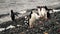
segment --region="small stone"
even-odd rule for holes
[[[59,24],[59,22],[56,22],[56,24]]]
[[[24,32],[19,33],[22,34],[24,34]]]
[[[43,29],[43,27],[40,27],[40,29]]]
[[[48,34],[48,32],[44,32],[44,34]]]
[[[28,31],[30,30],[25,30]]]

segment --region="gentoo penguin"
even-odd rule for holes
[[[30,28],[35,27],[33,26],[36,21],[37,20],[39,16],[37,14],[33,9],[31,12],[30,18],[31,17],[29,20],[29,24]]]
[[[41,18],[43,18],[41,17],[47,18],[47,7],[45,6],[37,6],[38,12]]]

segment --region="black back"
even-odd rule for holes
[[[31,19],[32,10],[29,16]]]
[[[47,18],[51,19],[50,18],[50,14],[51,13],[47,12]]]
[[[13,22],[15,20],[15,16],[13,10],[11,10],[11,18]]]

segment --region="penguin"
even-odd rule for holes
[[[50,14],[48,10],[47,14],[47,18],[50,19]]]
[[[11,20],[14,21],[15,21],[15,16],[13,10],[11,10]]]
[[[37,19],[39,19],[39,16],[37,12],[36,13],[36,9],[32,9],[28,17],[28,24],[30,28],[35,27],[33,26]]]

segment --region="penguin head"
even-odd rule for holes
[[[13,13],[13,10],[11,10],[11,13]]]

